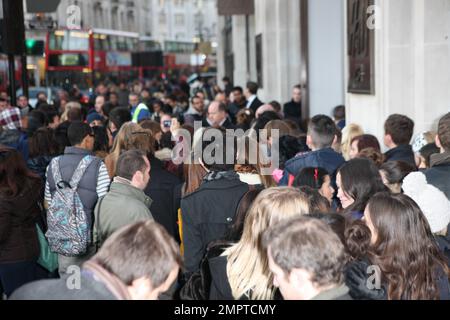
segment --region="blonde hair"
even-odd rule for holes
[[[356,124],[349,124],[342,130],[341,151],[343,156],[346,161],[350,160],[350,154],[351,143],[353,139],[353,138],[363,135],[364,133],[363,129],[358,125]]]
[[[65,107],[65,110],[61,116],[61,122],[64,122],[68,120],[68,115],[70,110],[73,109],[80,109],[81,111],[82,107],[81,104],[77,102],[71,101],[73,102],[68,102]]]
[[[148,153],[153,150],[152,145],[153,139],[151,131],[147,129],[143,129],[140,125],[132,122],[128,122],[123,124],[116,137],[111,152],[108,156],[106,161],[112,165],[109,169],[110,176],[114,176],[116,171],[116,164],[118,159],[120,155],[123,151],[127,151],[132,149],[136,149],[141,150]],[[139,132],[144,135],[134,135]]]
[[[245,221],[242,237],[240,241],[226,250],[222,255],[227,257],[227,274],[234,299],[238,299],[245,296],[252,300],[268,300],[273,299],[275,290],[276,289],[273,285],[273,277],[269,269],[267,253],[262,247],[260,242],[262,234],[265,230],[283,220],[309,213],[309,207],[308,200],[305,194],[296,189],[288,187],[278,187],[263,190],[258,196],[251,207]]]

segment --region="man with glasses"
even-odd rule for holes
[[[90,162],[84,172],[78,185],[77,192],[84,208],[84,212],[93,219],[93,211],[98,199],[102,197],[107,193],[110,183],[110,179],[105,165],[101,159],[94,156],[92,152],[94,145],[94,133],[92,129],[88,124],[80,122],[72,122],[68,129],[68,138],[72,146],[66,148],[63,155],[53,159],[47,169],[45,193],[45,199],[47,206],[52,203],[52,199],[59,185],[55,181],[57,177],[53,171],[53,162],[57,161],[62,181],[67,182],[71,181],[77,170],[81,170],[79,166],[82,160]],[[58,255],[60,274],[65,273],[70,265],[80,265],[94,254],[95,250],[94,246],[90,246],[86,253],[75,257],[68,257],[61,254]],[[49,230],[52,232],[57,232],[60,230]]]

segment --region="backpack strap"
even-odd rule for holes
[[[70,187],[73,188],[77,188],[79,184],[87,169],[90,165],[95,159],[95,157],[90,155],[87,155],[81,160],[76,169],[74,173],[70,182]]]
[[[62,182],[63,181],[60,169],[60,157],[55,157],[51,162],[51,169],[55,185],[56,188],[58,188],[58,184]]]

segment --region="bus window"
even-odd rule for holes
[[[49,50],[72,50],[87,51],[89,48],[89,35],[87,32],[79,31],[59,30],[50,33]]]

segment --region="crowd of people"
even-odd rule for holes
[[[316,115],[304,121],[301,86],[292,87],[292,100],[284,104],[276,101],[265,103],[258,98],[258,84],[249,81],[245,87],[233,86],[226,78],[224,90],[201,79],[190,88],[185,81],[108,84],[99,84],[91,97],[85,99],[77,88],[60,92],[52,105],[44,94],[40,94],[36,105],[31,107],[26,96],[18,97],[18,106],[11,106],[7,96],[0,95],[0,291],[4,299],[84,299],[267,300],[417,300],[450,300],[450,114],[443,115],[435,132],[424,132],[414,137],[414,122],[405,115],[393,114],[385,120],[383,143],[356,124],[345,122],[345,106],[337,106],[331,115]],[[194,152],[184,152],[182,164],[175,159],[176,148],[186,142],[178,135],[182,131],[191,133],[189,144],[203,151],[197,160]],[[205,153],[218,145],[233,154],[214,152],[213,162]],[[280,155],[275,167],[266,161],[275,151]],[[69,279],[78,273],[78,286],[67,285]],[[228,129],[242,129],[246,135],[237,137]],[[253,141],[257,143],[256,162],[251,159]],[[220,138],[210,140],[212,129],[221,132]],[[268,135],[259,134],[264,128]]]

